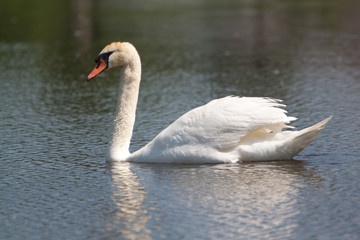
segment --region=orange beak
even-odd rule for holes
[[[88,76],[88,80],[92,79],[93,78],[98,75],[107,68],[107,66],[106,62],[102,59],[100,58],[99,62],[97,64],[93,70]]]

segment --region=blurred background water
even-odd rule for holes
[[[313,1],[271,0],[215,1],[189,0],[174,2],[165,1],[63,0],[44,1],[2,0],[0,14],[0,239],[360,239],[360,173],[359,121],[360,117],[360,2],[356,0],[317,0]],[[316,140],[292,161],[241,164],[237,165],[196,165],[106,164],[105,157],[110,128],[116,101],[118,70],[109,71],[88,83],[85,79],[94,66],[94,59],[103,47],[113,41],[130,41],[136,46],[142,58],[143,72],[136,123],[131,146],[132,151],[144,145],[183,113],[212,99],[229,95],[252,96],[266,96],[284,99],[290,115],[300,118],[294,125],[303,128],[330,115],[335,115]]]

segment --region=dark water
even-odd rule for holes
[[[359,1],[346,0],[342,1],[186,1],[176,2],[158,1],[131,3],[127,1],[13,1],[3,0],[0,14],[0,239],[360,239],[360,233],[360,136],[360,28]],[[150,140],[160,131],[183,113],[212,99],[228,95],[267,96],[284,99],[290,114],[299,118],[295,125],[302,128],[331,115],[335,115],[316,140],[292,161],[231,165],[177,165],[121,164],[109,165],[105,163],[106,146],[116,98],[118,73],[115,69],[90,82],[85,82],[86,77],[93,67],[95,57],[106,44],[113,41],[130,41],[137,47],[143,61],[143,78],[140,94],[137,118],[131,149],[136,150]]]

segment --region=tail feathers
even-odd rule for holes
[[[236,149],[238,152],[239,160],[244,162],[249,161],[258,161],[281,160],[287,160],[291,159],[301,151],[312,141],[316,138],[320,130],[324,128],[326,124],[332,117],[331,116],[314,125],[299,131],[284,131],[274,134],[270,134],[266,131],[262,129],[258,130],[254,133],[252,133],[247,136],[240,141]]]
[[[329,117],[314,125],[310,127],[306,128],[300,131],[307,131],[318,130],[318,131],[324,128],[327,123],[332,117],[333,116],[329,116]]]
[[[331,116],[314,125],[299,131],[299,135],[294,138],[293,141],[293,146],[296,146],[296,150],[295,148],[294,151],[293,156],[294,156],[304,149],[307,145],[317,137],[317,135],[321,129],[323,129],[328,121],[333,117]]]

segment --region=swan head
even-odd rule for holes
[[[95,59],[96,65],[92,72],[88,76],[88,80],[92,79],[107,69],[118,67],[124,67],[129,65],[133,65],[137,62],[140,62],[139,56],[135,48],[131,43],[125,42],[113,42],[105,47],[99,54]]]

